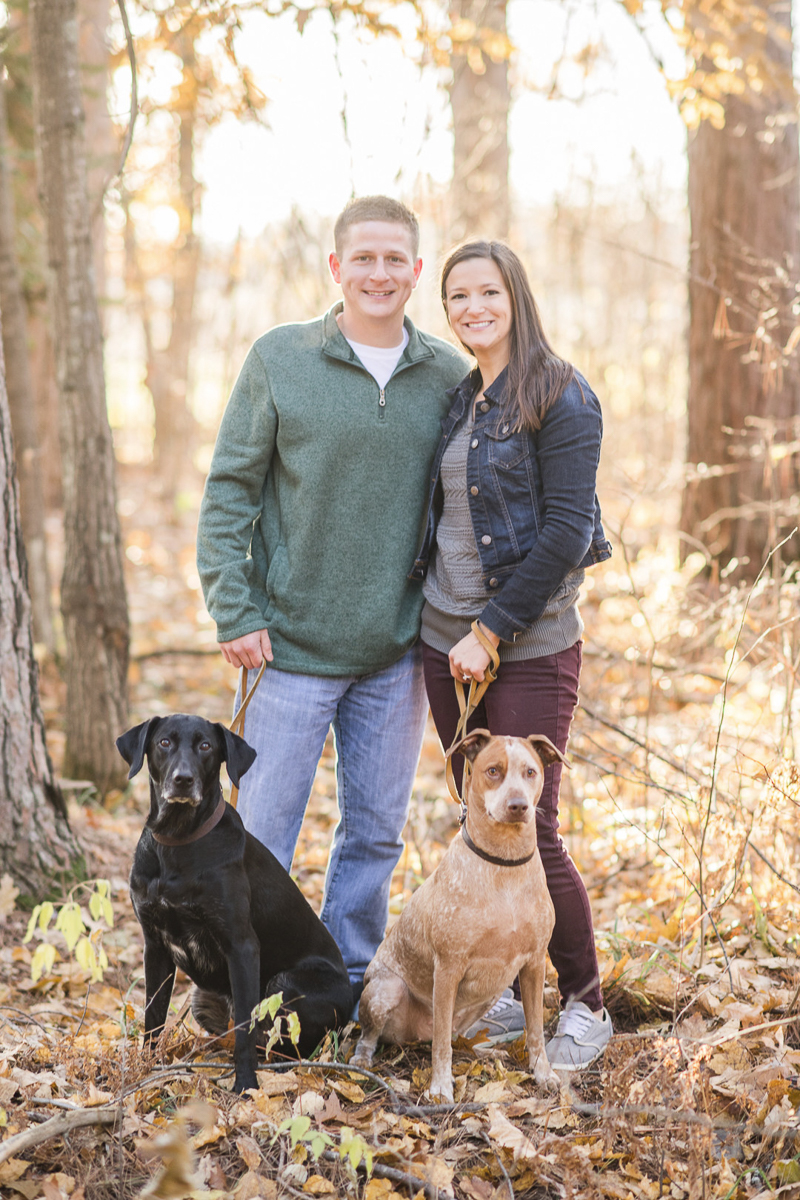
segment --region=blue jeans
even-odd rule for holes
[[[403,848],[402,833],[406,820],[427,714],[427,702],[422,673],[421,648],[418,643],[389,668],[367,676],[323,677],[284,672],[268,667],[246,713],[244,737],[259,755],[241,782],[238,809],[246,828],[289,870],[329,726],[334,726],[339,820],[334,832],[326,876],[321,918],[339,945],[352,982],[360,982],[386,930],[391,877]],[[256,674],[249,672],[249,686]]]

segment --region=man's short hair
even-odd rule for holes
[[[340,255],[347,231],[353,224],[371,221],[389,222],[401,224],[410,234],[414,260],[418,258],[419,244],[419,225],[415,214],[401,202],[385,195],[373,195],[351,200],[337,217],[334,228],[334,242],[336,255]]]

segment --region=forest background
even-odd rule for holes
[[[702,1197],[756,1196],[800,1187],[797,767],[798,543],[800,180],[791,4],[668,0],[190,0],[10,0],[4,5],[0,121],[0,300],[5,368],[0,395],[3,570],[0,574],[0,1190],[25,1197],[363,1195]],[[203,480],[226,397],[250,342],[273,323],[315,317],[337,296],[326,267],[333,218],[352,193],[398,194],[420,214],[425,271],[408,310],[418,325],[446,336],[435,273],[444,251],[465,234],[506,237],[525,259],[552,343],[588,377],[604,405],[605,436],[599,488],[614,557],[585,582],[585,669],[562,800],[564,834],[591,890],[605,996],[618,1031],[603,1062],[549,1101],[535,1094],[518,1047],[497,1051],[459,1043],[455,1107],[424,1105],[430,1053],[423,1046],[385,1055],[371,1080],[344,1068],[355,1034],[325,1045],[314,1068],[264,1069],[259,1092],[239,1100],[227,1090],[230,1048],[201,1036],[185,1010],[186,980],[176,990],[173,1021],[154,1060],[140,1051],[142,946],[127,892],[127,871],[146,808],[146,782],[128,786],[113,738],[150,714],[178,709],[228,721],[236,681],[219,656],[194,565],[194,529]],[[434,731],[428,732],[393,895],[393,915],[434,867],[456,826]],[[317,908],[334,813],[333,747],[326,746],[294,872]],[[548,979],[547,1017],[556,1018],[556,992]]]

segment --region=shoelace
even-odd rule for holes
[[[570,1036],[577,1039],[588,1032],[595,1023],[600,1021],[593,1014],[587,1011],[573,1007],[564,1011],[559,1018],[556,1036]]]
[[[513,993],[510,989],[506,989],[503,993],[490,1009],[484,1014],[485,1018],[494,1017],[507,1010],[514,1001]]]

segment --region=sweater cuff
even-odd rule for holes
[[[489,630],[495,634],[503,641],[513,643],[516,637],[530,627],[512,618],[492,599],[487,604],[478,619]]]

